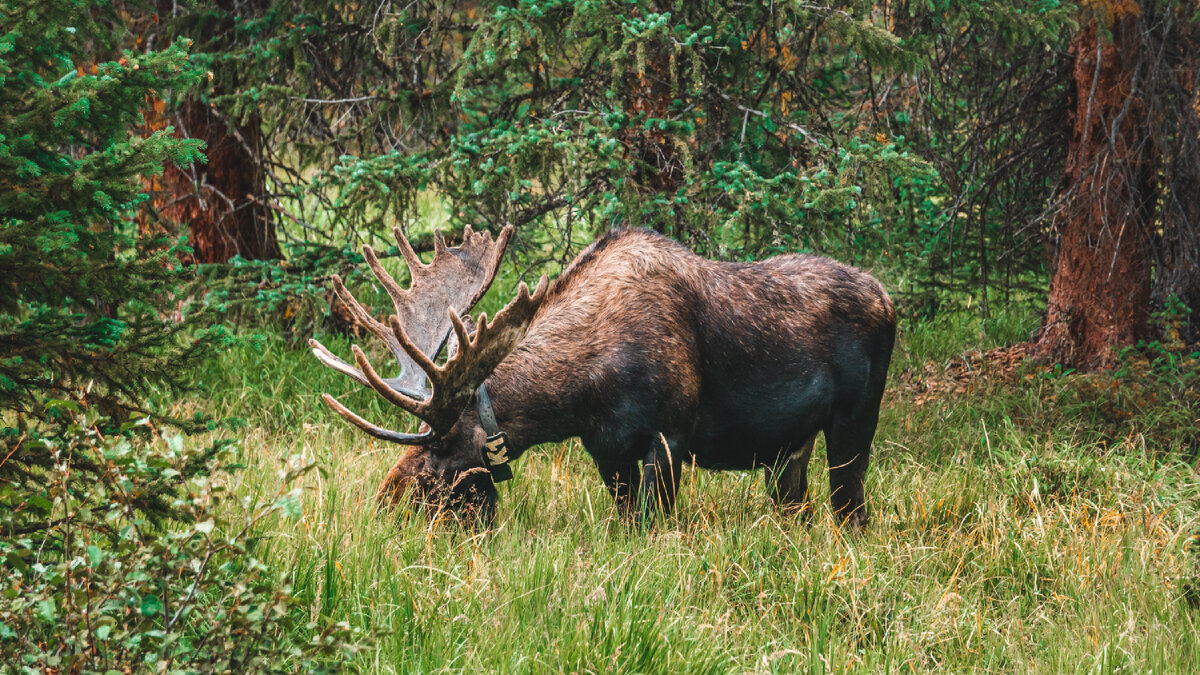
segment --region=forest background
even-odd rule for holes
[[[523,1],[519,2],[100,2],[3,0],[0,7],[0,513],[0,672],[415,671],[483,669],[509,671],[1150,670],[1200,670],[1200,483],[1194,475],[1200,447],[1200,6],[1190,0],[786,2]],[[546,447],[524,459],[493,531],[478,533],[415,513],[376,514],[371,490],[395,457],[328,418],[317,394],[333,390],[378,417],[396,414],[323,372],[302,345],[314,333],[343,350],[360,337],[329,289],[334,272],[379,308],[384,298],[363,274],[361,244],[388,251],[385,263],[402,278],[390,230],[398,225],[427,253],[433,230],[498,229],[516,226],[500,278],[478,308],[494,312],[522,279],[557,273],[598,234],[618,225],[654,228],[717,260],[755,260],[786,251],[814,251],[872,270],[895,297],[902,327],[868,488],[876,518],[864,534],[843,533],[826,513],[807,526],[771,510],[755,475],[688,473],[677,516],[644,531],[621,524],[577,441]]]

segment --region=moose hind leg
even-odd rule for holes
[[[831,500],[834,511],[846,522],[860,528],[866,525],[868,518],[864,484],[870,457],[870,449],[878,419],[878,409],[873,409],[868,412],[834,420],[825,431],[829,469]]]
[[[657,511],[667,516],[675,504],[682,465],[682,455],[677,444],[671,445],[663,434],[656,434],[651,440],[650,447],[643,462],[640,492],[643,516],[648,517]]]
[[[807,472],[815,441],[815,435],[802,443],[799,448],[782,458],[773,466],[767,466],[765,471],[768,494],[777,507],[790,514],[797,513],[810,514],[811,508]]]

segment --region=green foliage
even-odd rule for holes
[[[712,253],[737,256],[855,239],[844,226],[878,209],[874,195],[890,197],[890,188],[864,193],[863,183],[906,181],[931,174],[928,166],[912,157],[903,139],[878,135],[860,104],[877,79],[870,67],[908,68],[916,62],[899,38],[876,21],[871,3],[727,7],[721,3],[548,2],[544,3],[421,3],[382,8],[309,0],[286,3],[248,3],[229,13],[205,6],[179,12],[171,26],[176,34],[201,36],[201,60],[224,86],[213,101],[230,115],[261,114],[273,148],[265,159],[273,184],[293,191],[285,234],[331,244],[380,231],[381,214],[411,222],[421,214],[420,196],[431,190],[450,207],[451,221],[479,226],[513,222],[522,228],[518,247],[533,262],[571,250],[576,222],[591,235],[616,223],[650,226],[673,233]],[[323,170],[313,183],[297,180],[298,167]],[[333,226],[311,226],[333,214]]]
[[[167,309],[181,300],[176,292],[184,278],[178,258],[179,244],[140,235],[133,215],[144,200],[142,177],[160,173],[167,162],[182,164],[199,158],[199,142],[175,138],[171,128],[145,135],[134,132],[147,98],[185,89],[196,83],[201,75],[188,61],[187,40],[181,38],[158,52],[126,53],[117,61],[93,62],[112,46],[100,42],[118,22],[114,9],[101,5],[93,14],[82,2],[6,2],[0,27],[0,222],[0,275],[7,290],[0,304],[0,409],[30,411],[39,392],[49,391],[58,397],[73,397],[76,390],[87,389],[91,401],[111,408],[154,412],[148,396],[155,383],[171,379],[178,368],[201,358],[225,340],[220,329],[197,330],[199,321],[172,321]]]
[[[1061,434],[1083,447],[1083,462],[1094,462],[1094,455],[1106,455],[1132,443],[1155,456],[1176,457],[1192,462],[1200,458],[1200,356],[1200,351],[1178,340],[1179,327],[1186,319],[1186,313],[1176,304],[1177,314],[1168,310],[1156,314],[1155,320],[1164,334],[1177,336],[1175,341],[1144,341],[1121,351],[1118,366],[1110,370],[1084,373],[1056,364],[1049,368],[1039,363],[1024,363],[1014,370],[989,374],[986,356],[977,365],[981,370],[970,390],[972,405],[1004,414],[995,418],[995,424],[1015,424],[1025,432],[1043,437]],[[932,331],[956,340],[963,339],[939,318]],[[920,331],[916,331],[918,343],[928,338]],[[921,368],[920,358],[906,368]],[[1009,343],[1016,341],[1007,337],[996,342]]]
[[[348,654],[344,645],[355,636],[346,625],[311,621],[276,574],[260,560],[255,525],[269,515],[295,513],[296,492],[286,492],[271,502],[248,504],[244,523],[232,521],[223,472],[233,458],[229,442],[194,446],[179,436],[159,434],[145,419],[123,425],[116,433],[105,431],[112,423],[66,402],[48,405],[62,420],[58,433],[22,442],[14,451],[47,454],[54,462],[37,476],[38,487],[7,480],[0,482],[0,500],[11,508],[0,509],[0,555],[5,562],[0,588],[0,672],[38,673],[47,671],[79,673],[336,672]],[[312,466],[297,465],[281,473],[281,491]],[[153,514],[170,512],[173,522]]]
[[[1196,670],[1199,664],[1195,457],[1200,356],[1177,339],[1188,312],[1166,302],[1164,339],[1127,351],[1116,373],[987,373],[954,395],[914,397],[908,388],[938,375],[926,362],[1030,337],[1042,282],[1042,226],[1063,164],[1064,50],[1075,6],[1053,0],[779,3],[604,1],[349,3],[327,0],[174,3],[150,29],[137,4],[0,0],[0,345],[0,672],[320,672],[355,666],[374,671],[942,671]],[[399,413],[293,347],[296,339],[329,324],[328,275],[362,267],[354,251],[396,222],[419,234],[434,224],[519,225],[512,247],[522,272],[560,269],[595,233],[621,223],[665,230],[714,258],[751,259],[783,250],[813,249],[874,266],[899,297],[906,320],[868,480],[874,519],[867,531],[850,537],[821,509],[807,526],[770,510],[758,474],[686,472],[677,516],[644,531],[623,526],[585,453],[572,441],[531,451],[503,491],[497,528],[468,532],[404,508],[383,517],[374,507],[374,487],[396,457],[320,407],[318,393],[329,390],[374,420]],[[288,262],[181,268],[186,245],[140,232],[146,177],[201,159],[196,143],[139,129],[146,104],[191,95],[217,107],[227,119],[262,122],[270,201],[292,253]],[[202,408],[244,417],[242,444],[178,436],[167,420]],[[233,342],[216,323],[250,314],[279,331]],[[494,310],[517,281],[508,265],[480,309]],[[829,502],[820,450],[812,470],[815,501]],[[380,634],[370,653],[346,647],[362,633]],[[155,40],[121,54],[132,32]]]
[[[183,289],[190,278],[180,261],[185,246],[140,232],[145,183],[169,162],[178,165],[202,159],[198,142],[177,138],[171,128],[146,133],[140,110],[153,101],[183,94],[203,77],[189,59],[187,39],[171,41],[161,49],[114,54],[131,7],[63,0],[4,0],[0,5],[0,286],[0,553],[4,560],[0,592],[0,672],[321,672],[339,667],[351,636],[344,627],[310,621],[284,584],[254,554],[253,525],[274,510],[291,510],[294,494],[274,506],[256,507],[247,525],[236,528],[221,500],[231,451],[226,442],[191,447],[167,428],[206,429],[207,419],[179,420],[177,396],[192,388],[187,373],[232,339],[202,311],[188,304]]]
[[[922,65],[892,84],[881,123],[889,134],[906,136],[915,151],[935,167],[940,180],[897,185],[889,248],[913,273],[907,311],[930,317],[973,301],[985,316],[996,310],[996,304],[1043,291],[1047,274],[1043,245],[1053,214],[1053,199],[1063,173],[1069,128],[1067,110],[1071,62],[1066,49],[1074,30],[1075,3],[1038,0],[1008,0],[1004,2],[985,1],[908,3],[908,9],[895,12],[895,30]]]
[[[1105,456],[1131,444],[1153,456],[1193,462],[1200,458],[1200,405],[1200,351],[1177,338],[1187,313],[1176,303],[1175,310],[1156,313],[1155,320],[1163,334],[1176,335],[1175,341],[1144,342],[1121,351],[1118,366],[1110,370],[1082,373],[1060,364],[1049,365],[1026,359],[1021,351],[1009,354],[962,352],[962,345],[1009,346],[1026,341],[1040,318],[1036,310],[1020,311],[1011,304],[988,320],[969,322],[950,314],[914,323],[904,332],[893,367],[902,382],[914,384],[920,392],[918,403],[952,394],[965,396],[962,412],[973,410],[991,426],[1012,426],[1035,438],[1058,437],[1077,447],[1082,462],[1094,464],[1097,456]],[[967,424],[971,420],[953,419],[950,424]]]
[[[863,54],[900,64],[907,58],[897,39],[868,20],[866,7],[746,6],[735,11],[718,3],[680,3],[663,9],[649,3],[552,2],[485,6],[458,63],[450,99],[459,119],[449,140],[419,153],[345,163],[332,182],[345,200],[384,201],[370,180],[382,171],[415,173],[423,180],[400,183],[434,187],[456,208],[452,217],[467,222],[511,222],[536,224],[523,235],[559,248],[570,247],[550,211],[581,221],[592,234],[618,223],[666,230],[708,252],[751,256],[770,249],[812,247],[838,237],[841,224],[858,208],[865,173],[872,170],[903,180],[923,170],[899,145],[866,132],[856,115],[844,113],[867,89],[860,75]]]
[[[201,75],[188,63],[187,40],[178,40],[159,52],[125,53],[118,61],[95,62],[113,47],[103,41],[121,21],[113,7],[103,5],[92,11],[80,2],[56,1],[32,3],[7,2],[0,17],[0,166],[0,273],[5,285],[0,316],[0,410],[6,424],[0,435],[6,457],[0,476],[23,489],[38,491],[40,472],[54,465],[51,449],[38,443],[61,437],[60,414],[47,400],[72,400],[120,419],[132,410],[165,417],[151,394],[164,384],[171,393],[187,388],[181,370],[205,358],[228,340],[220,327],[204,327],[198,315],[171,316],[182,299],[176,291],[185,280],[178,258],[179,245],[140,235],[135,220],[145,177],[162,171],[164,163],[190,161],[198,156],[198,143],[175,138],[169,129],[145,135],[135,130],[148,97],[192,86]],[[157,510],[164,504],[160,495],[149,495],[140,508]],[[102,469],[102,463],[82,463],[80,478]]]
[[[205,293],[205,303],[228,322],[251,323],[286,333],[297,339],[304,339],[327,328],[344,329],[351,327],[348,323],[336,323],[339,317],[333,313],[333,296],[330,290],[332,274],[339,274],[350,284],[363,277],[363,256],[349,247],[337,248],[315,244],[296,244],[288,247],[290,256],[285,260],[247,260],[237,257],[225,264],[208,264],[200,267],[198,277],[193,286],[196,292]]]
[[[1056,1],[869,3],[850,0],[822,3],[618,2],[570,0],[539,2],[424,2],[379,6],[312,0],[243,3],[228,11],[206,4],[179,4],[165,32],[199,39],[197,62],[214,73],[211,101],[230,119],[262,118],[266,151],[261,162],[278,197],[279,231],[288,241],[343,250],[385,234],[395,221],[418,233],[430,229],[428,201],[437,201],[451,227],[518,225],[512,249],[523,270],[554,273],[599,232],[618,224],[646,226],[670,233],[711,257],[747,260],[782,251],[815,250],[858,264],[909,267],[909,284],[899,290],[906,315],[972,308],[984,314],[1044,284],[1043,221],[1064,162],[1067,55],[1074,5]],[[329,269],[297,276],[318,281]],[[273,288],[300,290],[291,281]]]

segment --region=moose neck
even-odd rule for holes
[[[517,457],[533,445],[561,440],[579,434],[568,423],[570,416],[563,414],[560,401],[551,389],[555,383],[539,378],[522,377],[520,368],[502,368],[497,369],[485,384],[498,427],[507,435],[510,447]]]

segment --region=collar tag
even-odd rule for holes
[[[503,431],[487,437],[484,451],[484,457],[487,463],[494,482],[502,482],[510,479],[514,476],[508,464],[510,460],[507,436]]]

